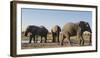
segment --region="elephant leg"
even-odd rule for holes
[[[41,41],[40,41],[42,44],[42,35],[41,37]]]
[[[58,44],[60,42],[59,39],[59,32],[57,35],[58,39],[57,37]]]
[[[29,43],[31,43],[32,39],[32,35],[31,37],[30,35],[29,40],[30,38]]]
[[[35,34],[33,37],[34,43],[36,43]]]
[[[68,34],[66,37],[68,42],[69,43],[67,44],[72,46],[71,39],[70,41],[70,36]]]
[[[54,33],[54,42],[56,42],[56,35]]]
[[[60,42],[61,47],[63,45],[64,35],[65,34],[61,33],[60,37],[60,39],[61,37]]]
[[[85,45],[84,44],[84,39],[82,35],[83,35],[83,30],[81,33],[81,39],[80,37],[81,41],[81,46]]]
[[[82,36],[80,40],[80,45],[83,46],[84,44],[84,40]]]
[[[45,43],[47,43],[47,36],[45,36]]]
[[[53,41],[51,42],[55,42],[55,37],[54,33],[52,33]]]
[[[36,35],[35,37],[35,41],[37,44],[38,39],[38,35]]]
[[[80,39],[80,46],[83,46],[84,44],[84,37],[83,39],[82,33],[78,33],[80,34],[77,34],[78,39]]]
[[[66,37],[65,33],[63,33],[62,36],[61,45],[65,45],[64,44]]]
[[[92,39],[91,41],[91,37],[90,35],[89,41],[89,45],[91,45]]]
[[[68,33],[64,33],[65,38],[64,41],[65,42],[67,43],[68,41],[68,45],[72,45],[71,42],[69,33],[67,32]]]
[[[81,35],[77,34],[78,44],[81,45],[81,41],[80,36]]]
[[[64,35],[62,38],[61,45],[63,45],[64,39]]]
[[[83,31],[79,30],[77,32],[77,38],[79,41],[80,46],[82,46],[84,44],[84,40],[82,36],[82,32]]]

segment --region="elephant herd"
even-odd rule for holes
[[[80,45],[84,45],[84,40],[83,36],[82,36],[85,31],[89,31],[87,32],[92,33],[89,23],[84,21],[81,21],[77,23],[66,23],[61,29],[60,26],[56,25],[51,29],[52,38],[52,42],[57,42],[62,44],[60,45],[64,45],[64,40],[67,38],[69,44],[72,45],[70,38],[72,36],[77,36],[78,41],[79,39]],[[29,43],[31,43],[33,37],[34,44],[35,43],[37,43],[37,38],[36,37],[40,36],[41,37],[41,41],[40,42],[42,43],[43,36],[45,39],[45,44],[47,41],[47,35],[49,32],[47,28],[43,26],[37,26],[31,25],[29,26],[28,26],[25,32],[25,36],[27,36],[29,32],[30,33],[32,34],[28,37],[31,37],[29,39]],[[59,41],[60,32],[62,35],[62,37]],[[91,39],[90,42],[91,44]]]

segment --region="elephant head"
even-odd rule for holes
[[[39,28],[40,27],[33,25],[29,25],[31,26],[28,26],[25,32],[25,36],[27,36],[28,33],[33,33],[31,34],[36,35]]]
[[[32,27],[33,26],[29,26],[29,28],[28,26],[25,32],[25,36],[27,36],[30,31],[31,33]]]
[[[80,21],[79,23],[79,27],[80,27],[82,32],[87,31],[91,32],[92,33],[89,23],[84,21]]]

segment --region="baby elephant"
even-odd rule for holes
[[[57,25],[56,25],[51,29],[53,40],[53,42],[59,42],[59,35],[61,31],[61,28]]]
[[[62,43],[62,46],[65,39],[66,38],[67,39],[69,44],[72,45],[71,40],[70,42],[70,37],[73,36],[77,35],[77,39],[81,41],[79,41],[80,43],[80,45],[84,45],[84,40],[82,35],[84,31],[88,31],[88,32],[92,33],[91,30],[90,26],[89,26],[88,22],[82,21],[81,21],[77,23],[68,23],[64,25],[61,32],[63,33],[63,37],[61,45]]]

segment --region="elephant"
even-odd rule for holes
[[[56,42],[56,39],[58,43],[59,41],[59,35],[61,31],[61,28],[57,25],[55,25],[51,30],[53,40],[52,41],[52,42]]]
[[[39,28],[39,26],[31,25],[29,26],[28,26],[25,32],[25,36],[27,36],[28,33],[32,33],[31,34],[29,38],[29,43],[31,43],[33,37],[34,44],[35,43],[37,43],[37,39],[34,37],[39,36],[41,36],[41,40],[42,42],[42,37],[45,37],[45,43],[47,41],[47,37],[48,31],[44,26],[40,26]]]
[[[63,45],[64,40],[66,37],[70,45],[72,45],[70,38],[71,36],[75,36],[76,34],[78,41],[79,39],[80,46],[84,45],[84,40],[82,35],[84,31],[88,31],[88,32],[92,33],[89,23],[84,21],[81,21],[76,23],[69,22],[71,23],[66,23],[62,28],[61,32],[63,33],[63,37],[62,40],[61,45]]]

